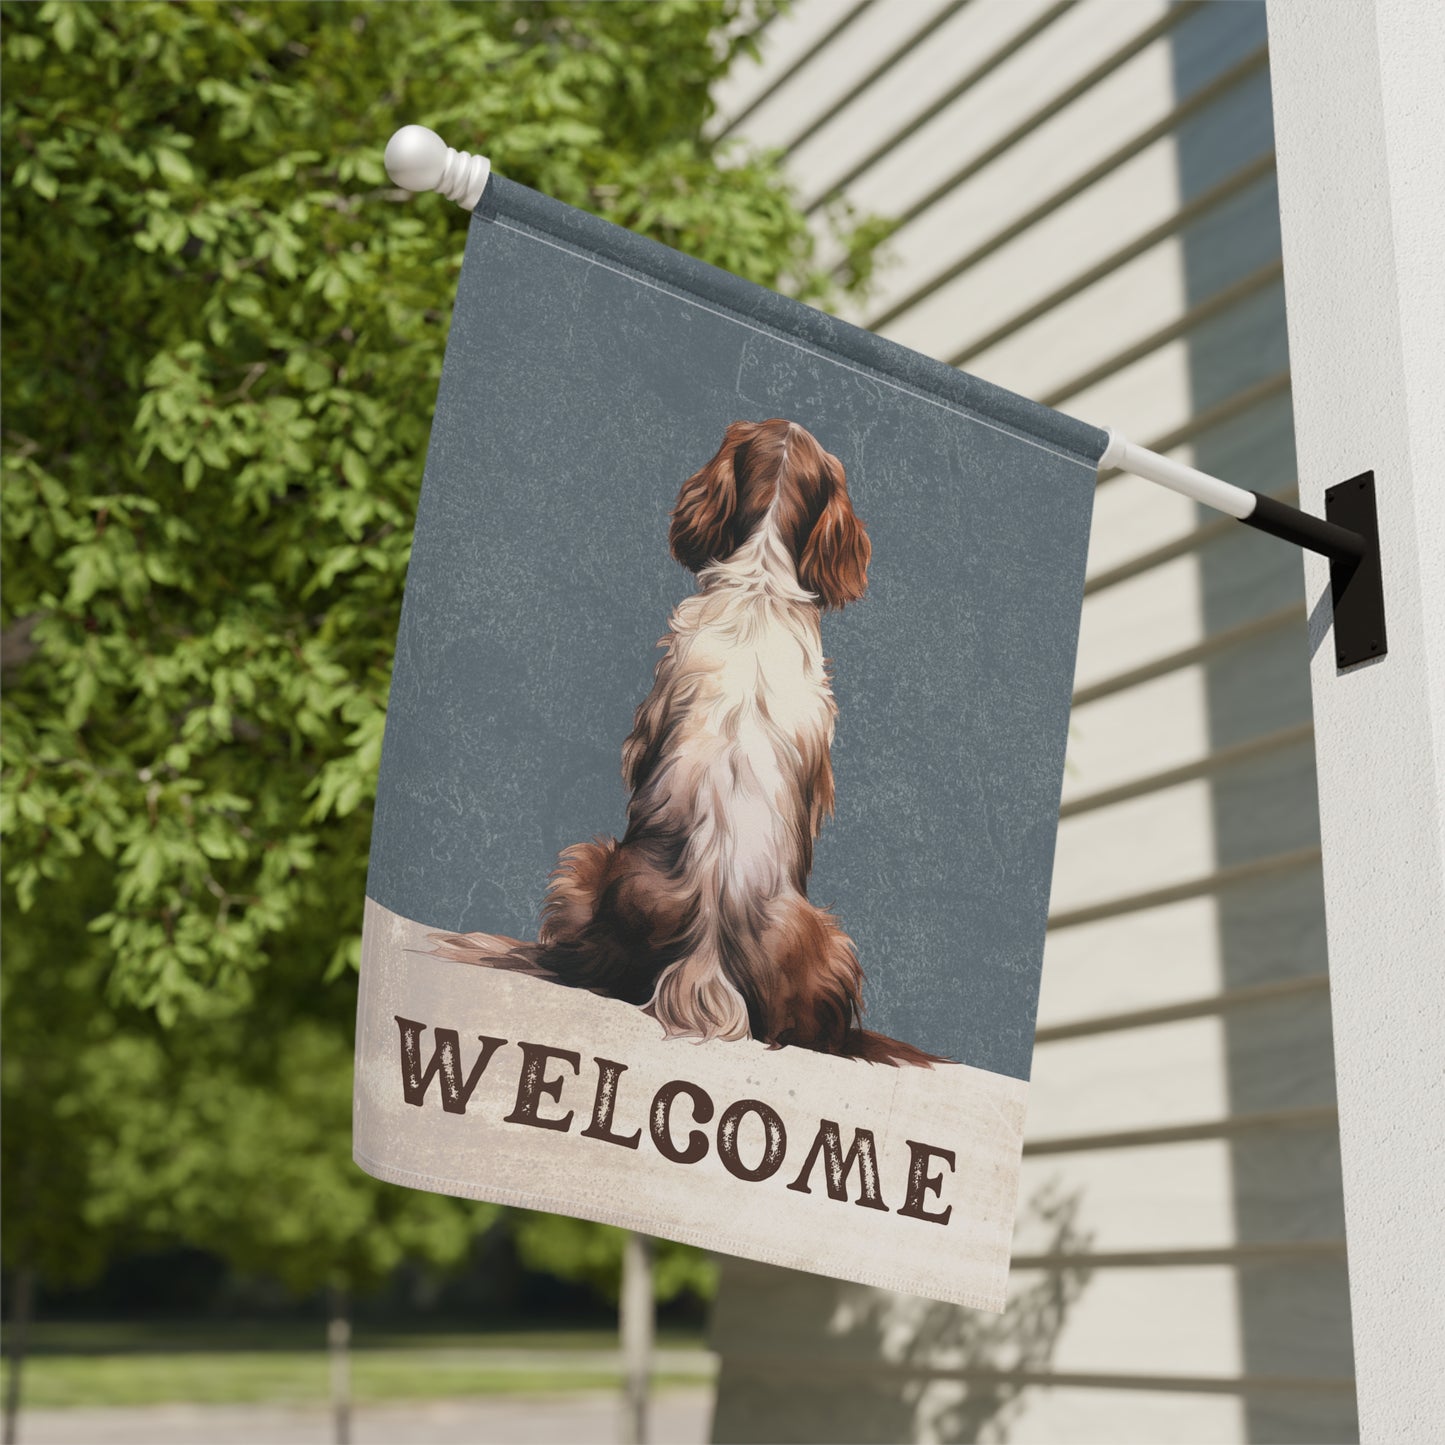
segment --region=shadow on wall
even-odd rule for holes
[[[1064,1193],[1055,1181],[1040,1189],[1020,1211],[1020,1234],[1047,1242],[1042,1253],[1059,1261],[1055,1269],[1015,1273],[1008,1310],[999,1316],[733,1259],[726,1260],[712,1336],[724,1355],[712,1439],[738,1445],[756,1441],[831,1441],[841,1445],[876,1441],[1005,1442],[1019,1408],[1022,1385],[1009,1375],[1033,1376],[1048,1369],[1066,1318],[1089,1276],[1081,1259],[1092,1239],[1076,1225],[1081,1195]],[[813,1359],[795,1353],[799,1339],[825,1341]],[[743,1302],[747,1317],[732,1320],[728,1302]]]
[[[1275,736],[1282,743],[1210,776],[1216,866],[1245,874],[1216,898],[1222,991],[1289,988],[1221,1013],[1230,1115],[1259,1122],[1230,1138],[1235,1239],[1256,1253],[1234,1269],[1242,1375],[1248,1380],[1299,1381],[1297,1387],[1242,1391],[1246,1439],[1261,1445],[1358,1440],[1337,1126],[1293,1112],[1329,1108],[1335,1101],[1313,741],[1299,730],[1311,717],[1306,609],[1300,552],[1266,535],[1236,527],[1198,552],[1202,620],[1209,636],[1272,619],[1248,640],[1215,654],[1204,666],[1211,751]],[[1187,351],[1193,413],[1218,419],[1192,438],[1195,466],[1292,503],[1296,476],[1276,183],[1272,170],[1181,233],[1186,304],[1195,308],[1233,287],[1237,300],[1190,330]],[[1269,73],[1262,69],[1180,128],[1177,139],[1180,198],[1186,203],[1273,150]],[[1211,3],[1176,28],[1171,37],[1176,95],[1186,95],[1267,42],[1264,5]]]

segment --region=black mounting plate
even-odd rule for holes
[[[1342,669],[1386,654],[1387,650],[1384,603],[1374,473],[1370,470],[1325,491],[1325,516],[1328,521],[1360,534],[1366,540],[1363,556],[1357,560],[1331,560],[1334,644],[1337,664]]]

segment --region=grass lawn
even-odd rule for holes
[[[139,1331],[133,1326],[56,1326],[35,1329],[33,1352],[23,1364],[22,1404],[36,1408],[202,1403],[325,1404],[329,1391],[329,1366],[316,1328],[303,1343],[290,1328],[267,1339],[264,1326],[236,1326],[219,1333],[207,1326],[188,1341],[167,1339],[160,1331]],[[353,1394],[358,1403],[500,1394],[538,1394],[587,1389],[616,1389],[620,1384],[615,1335],[609,1332],[361,1338],[351,1356]],[[658,1386],[710,1383],[712,1366],[696,1337],[663,1338],[657,1366]]]

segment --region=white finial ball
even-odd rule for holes
[[[396,131],[387,144],[384,155],[384,164],[388,175],[396,185],[412,192],[434,191],[441,179],[447,162],[448,147],[441,137],[428,128],[417,125],[407,125]]]

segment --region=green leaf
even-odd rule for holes
[[[810,223],[774,159],[709,141],[710,94],[740,50],[740,0],[281,5],[10,3],[0,5],[0,112],[9,182],[0,216],[6,327],[0,586],[7,628],[27,620],[30,652],[0,693],[0,815],[4,822],[3,1254],[59,1282],[95,1273],[111,1251],[189,1242],[304,1292],[333,1277],[375,1282],[407,1257],[450,1268],[497,1211],[371,1181],[348,1157],[354,997],[369,837],[388,676],[432,409],[466,235],[465,214],[435,199],[399,202],[379,164],[388,131],[418,118],[491,157],[499,172],[765,284],[826,294]],[[516,1237],[530,1264],[612,1290],[616,1239],[576,1221],[564,1233],[525,1228]],[[867,221],[839,214],[821,228],[862,285],[875,252]],[[681,1249],[658,1256],[660,1289],[708,1290],[707,1265]]]

